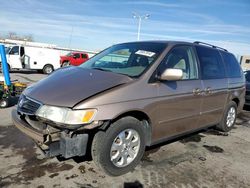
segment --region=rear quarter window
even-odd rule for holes
[[[81,58],[87,58],[87,54],[81,54]]]
[[[242,73],[240,66],[234,55],[230,53],[225,52],[221,52],[222,57],[225,63],[225,64],[227,75],[230,78],[234,78],[241,77],[241,73]]]
[[[206,80],[209,79],[220,79],[225,78],[225,74],[224,65],[222,61],[221,57],[218,51],[218,50],[213,49],[211,48],[200,46],[196,46],[197,54],[200,62],[200,66],[202,79]]]

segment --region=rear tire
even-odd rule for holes
[[[100,131],[95,134],[92,144],[91,151],[92,157],[96,165],[104,171],[109,175],[114,176],[118,176],[126,173],[133,170],[140,161],[144,153],[145,149],[145,139],[144,130],[143,126],[141,122],[135,118],[131,117],[125,117],[120,119],[113,123],[111,125],[106,131]]]
[[[49,65],[45,65],[43,69],[43,73],[46,74],[51,74],[53,71],[54,70],[52,65],[48,64]]]
[[[0,101],[0,108],[7,108],[9,105],[9,99],[7,98],[2,98]]]
[[[222,118],[221,122],[216,126],[217,129],[224,132],[229,132],[234,126],[236,120],[237,112],[237,104],[233,101],[231,101],[227,106]]]
[[[66,61],[62,63],[62,67],[65,67],[70,65],[70,62]]]

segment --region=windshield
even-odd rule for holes
[[[108,71],[120,74],[124,74],[131,77],[138,77],[153,63],[166,47],[166,44],[160,43],[145,42],[143,43],[133,43],[121,44],[115,45],[103,51],[81,65],[80,67],[88,69],[97,69],[103,71]]]
[[[65,55],[70,57],[71,55],[72,57],[72,52],[70,52]]]

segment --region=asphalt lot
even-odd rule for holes
[[[147,149],[139,166],[132,172],[119,177],[109,177],[99,170],[93,163],[89,157],[85,157],[66,160],[55,158],[48,159],[44,158],[40,151],[35,145],[32,140],[25,136],[13,126],[10,117],[10,113],[13,107],[0,110],[0,187],[35,187],[39,188],[48,187],[128,187],[144,185],[143,187],[213,187],[250,187],[250,111],[245,111],[238,116],[236,127],[229,133],[223,133],[209,129],[169,142]],[[31,84],[46,76],[35,72],[15,72],[10,74],[13,81],[14,79]]]

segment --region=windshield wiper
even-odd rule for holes
[[[136,78],[133,76],[131,76],[127,74],[118,72],[114,72],[110,70],[97,67],[93,67],[92,69],[103,71],[110,72],[117,74],[119,74],[127,76],[131,78]]]
[[[110,70],[101,68],[95,67],[91,69],[93,69],[102,71],[113,72]]]

